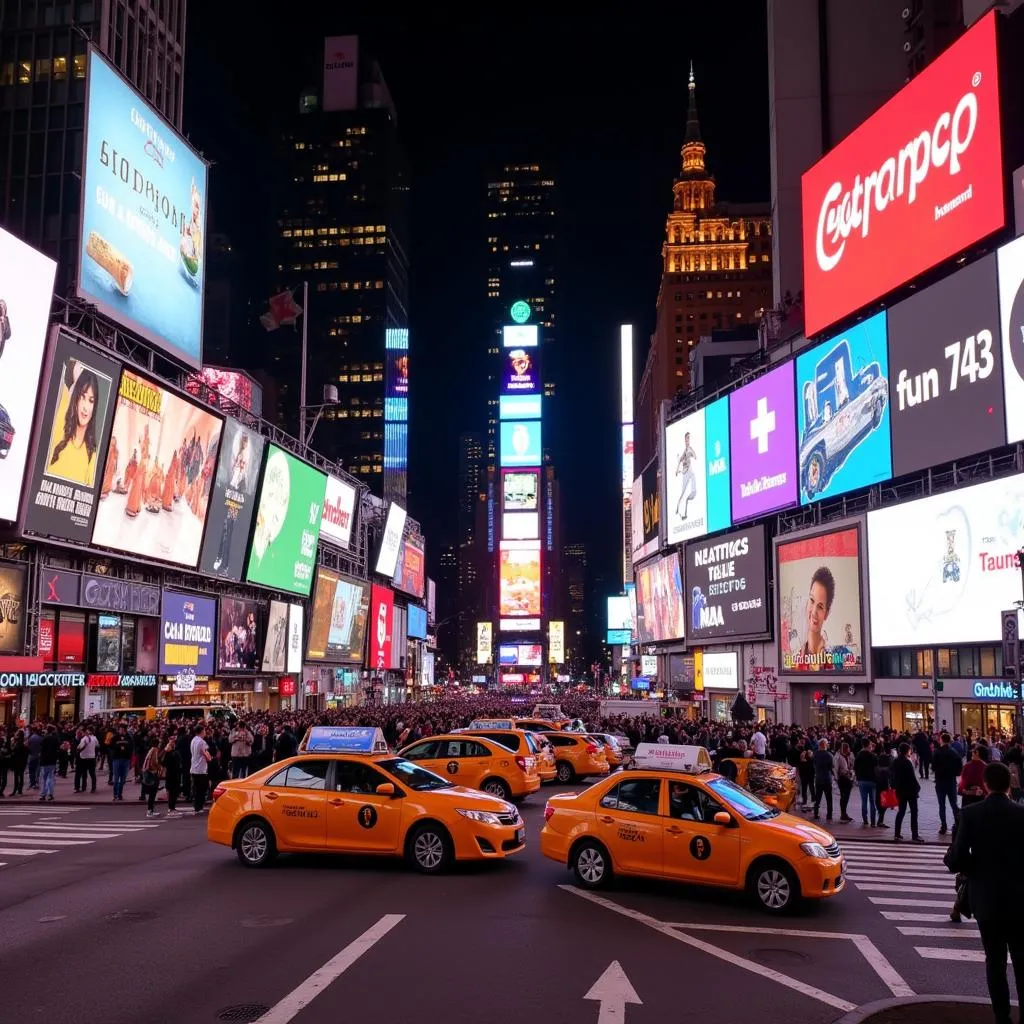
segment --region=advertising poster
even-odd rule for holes
[[[539,616],[541,612],[541,551],[538,543],[527,541],[502,541],[500,547],[499,592],[499,615],[504,616]]]
[[[102,477],[102,455],[107,450],[120,369],[118,365],[58,332],[37,431],[38,445],[29,479],[25,512],[25,530],[29,532],[88,545],[90,541]]]
[[[678,552],[653,559],[636,568],[637,642],[644,643],[681,639],[686,636],[685,619],[685,603],[683,599],[680,564]]]
[[[202,328],[205,269],[205,222],[207,198],[207,166],[197,153],[112,69],[94,48],[89,50],[89,59],[78,293],[103,313],[137,333],[178,360],[198,370],[202,361]]]
[[[359,85],[358,64],[358,35],[325,37],[323,91],[323,110],[328,111],[348,111],[356,109],[358,102]]]
[[[264,438],[232,418],[224,420],[222,443],[209,507],[207,528],[200,560],[200,569],[207,574],[237,581],[241,579],[250,529],[254,512],[256,490],[264,447]]]
[[[565,622],[560,620],[550,620],[549,625],[548,646],[549,664],[560,665],[565,664]]]
[[[520,348],[533,349],[537,348],[539,343],[539,332],[537,324],[512,324],[503,326],[502,331],[503,348],[507,350]]]
[[[509,540],[516,540],[520,539],[533,540],[539,539],[539,515],[535,512],[513,512],[502,514],[502,539]]]
[[[623,631],[631,633],[633,624],[629,596],[624,594],[622,595],[611,595],[607,597],[607,630],[610,632],[614,631],[618,632]]]
[[[403,398],[408,396],[409,386],[409,357],[407,352],[398,352],[392,351],[387,354],[388,363],[386,392],[388,397],[395,398]]]
[[[516,346],[503,349],[502,357],[504,362],[502,381],[502,391],[506,394],[527,394],[534,395],[543,393],[543,386],[540,373],[539,360],[539,348]]]
[[[500,426],[500,464],[502,468],[521,466],[540,466],[542,460],[541,421],[501,421]]]
[[[726,638],[739,639],[762,637],[769,632],[767,588],[767,569],[764,526],[758,525],[713,539],[687,544],[685,551],[687,602],[690,629],[687,641],[695,645]]]
[[[425,608],[415,605],[409,605],[407,610],[408,616],[408,638],[415,639],[425,640],[427,632],[427,613]]]
[[[125,368],[120,379],[116,409],[106,456],[92,540],[97,545],[194,568],[198,561],[223,422],[221,418]]]
[[[702,673],[704,690],[720,690],[737,691],[739,686],[738,656],[736,652],[717,652],[705,651],[702,656]]]
[[[895,305],[888,312],[889,342],[889,394],[891,410],[893,476],[897,477],[982,452],[1005,443],[1003,368],[996,261],[994,252]]]
[[[406,510],[393,501],[389,506],[385,522],[384,532],[378,553],[375,571],[381,575],[392,578],[396,570],[401,550],[407,514]]]
[[[652,553],[658,549],[660,542],[661,503],[660,498],[660,479],[658,459],[654,458],[641,475],[641,503],[639,509],[634,506],[633,513],[634,522],[638,517],[641,524],[641,534],[642,546],[645,553]]]
[[[392,668],[394,636],[393,628],[394,608],[394,594],[389,588],[373,584],[371,588],[369,634],[369,652],[367,666],[371,671],[381,672]]]
[[[220,601],[218,662],[218,672],[256,672],[259,646],[258,623],[258,605],[254,601],[223,597]]]
[[[476,624],[477,636],[477,647],[476,660],[477,664],[486,664],[490,662],[492,656],[493,634],[493,625],[489,622],[479,622]]]
[[[246,372],[208,365],[204,365],[197,375],[188,376],[184,390],[194,397],[207,396],[206,400],[217,408],[230,413],[237,413],[238,409],[262,416],[262,387]]]
[[[503,508],[506,512],[537,511],[538,507],[539,474],[535,471],[529,472],[507,472],[502,475],[503,503]]]
[[[164,590],[162,600],[162,614],[159,665],[159,674],[171,677],[183,670],[190,670],[198,676],[213,676],[215,669],[215,634],[217,601],[195,595]]]
[[[776,543],[776,578],[779,594],[778,617],[779,621],[780,673],[865,674],[861,585],[861,530],[856,524],[808,536],[797,535]]]
[[[285,672],[288,637],[288,604],[282,601],[272,600],[270,603],[265,642],[261,667],[262,672],[279,674]]]
[[[154,618],[136,618],[135,668],[137,673],[156,674],[158,666],[159,640],[159,633],[160,621]]]
[[[357,492],[355,487],[333,476],[328,475],[320,532],[321,539],[345,549],[349,549],[354,521]]]
[[[321,567],[317,573],[317,583],[307,645],[308,660],[361,664],[363,660],[364,647],[370,599],[370,587],[367,583]]]
[[[957,643],[994,643],[1001,639],[1001,611],[1013,608],[1021,598],[1021,570],[1016,552],[1024,548],[1024,475],[1016,475],[874,511],[868,514],[869,589],[871,598],[872,643],[877,647],[902,646],[946,646]]]
[[[8,563],[0,563],[0,654],[22,655],[25,641],[26,616],[24,612],[25,591],[27,575],[25,567]]]
[[[796,434],[793,362],[788,362],[729,395],[731,460],[731,501],[733,522],[739,522],[795,504],[797,499]]]
[[[732,522],[731,491],[731,465],[729,427],[729,396],[724,396],[704,408],[706,484],[707,490],[707,532],[715,532],[729,527]]]
[[[978,21],[802,176],[802,200],[805,330],[811,336],[1004,226],[1005,206],[996,16],[992,11]]]
[[[997,251],[999,301],[1001,314],[1001,328],[1007,443],[1015,443],[1024,439],[1024,238],[1019,237]],[[1024,209],[1024,194],[1021,194],[1021,204]]]
[[[707,517],[708,499],[706,483],[707,450],[705,432],[705,411],[701,409],[667,426],[665,432],[665,479],[666,499],[665,518],[667,543],[672,544],[688,538],[701,536],[708,532]]]
[[[797,416],[799,456],[800,501],[804,504],[882,482],[891,476],[887,319],[884,311],[800,355],[796,361]]]
[[[514,394],[514,395],[499,395],[499,420],[519,420],[540,419],[542,414],[542,395]]]
[[[33,434],[33,419],[46,341],[56,267],[56,263],[4,230],[0,229],[0,520],[17,521],[23,481]]]
[[[256,522],[246,575],[247,581],[308,597],[313,577],[327,476],[274,446],[269,446],[257,507]]]
[[[426,580],[425,571],[425,551],[423,537],[411,535],[404,538],[392,582],[395,587],[410,596],[420,599],[424,597]]]
[[[289,607],[288,630],[288,644],[286,670],[290,673],[300,673],[302,669],[303,653],[304,649],[303,642],[304,609],[302,605],[293,603]]]

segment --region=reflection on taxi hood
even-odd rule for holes
[[[782,813],[778,817],[761,822],[755,823],[762,827],[769,828],[787,835],[800,842],[816,842],[826,847],[832,844],[835,840],[831,834],[824,830],[793,815]]]
[[[468,800],[470,806],[474,809],[489,811],[496,813],[508,814],[515,810],[514,805],[481,791],[461,786],[454,786],[450,788],[433,791],[433,795],[447,795],[457,799],[461,804],[466,805]]]

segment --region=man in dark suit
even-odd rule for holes
[[[988,794],[984,801],[962,808],[955,838],[946,859],[949,870],[967,874],[969,903],[978,924],[985,954],[987,983],[997,1024],[1010,1024],[1010,1001],[1006,970],[1007,952],[1012,962],[1018,994],[1024,993],[1024,876],[1020,868],[1021,853],[1024,848],[1024,808],[1008,799],[1012,776],[1004,762],[992,762],[984,768],[984,784]]]

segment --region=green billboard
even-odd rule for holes
[[[327,482],[327,476],[272,445],[268,445],[266,461],[256,514],[256,521],[246,574],[246,581],[305,596],[309,594],[316,564],[322,511]]]

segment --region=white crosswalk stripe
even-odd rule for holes
[[[106,820],[102,822],[75,820],[65,813],[85,808],[48,808],[44,811],[29,809],[5,809],[0,812],[0,856],[11,860],[0,860],[0,869],[14,863],[26,863],[29,857],[57,853],[66,848],[88,846],[100,841],[134,835],[160,827],[164,820]]]
[[[878,909],[883,919],[894,924],[900,934],[910,940],[930,940],[930,945],[914,945],[913,950],[923,959],[973,964],[984,960],[976,921],[964,919],[960,924],[951,923],[949,916],[955,894],[953,877],[942,863],[947,847],[883,841],[849,842],[842,848],[847,864],[846,876],[851,886],[864,892],[870,904]]]

